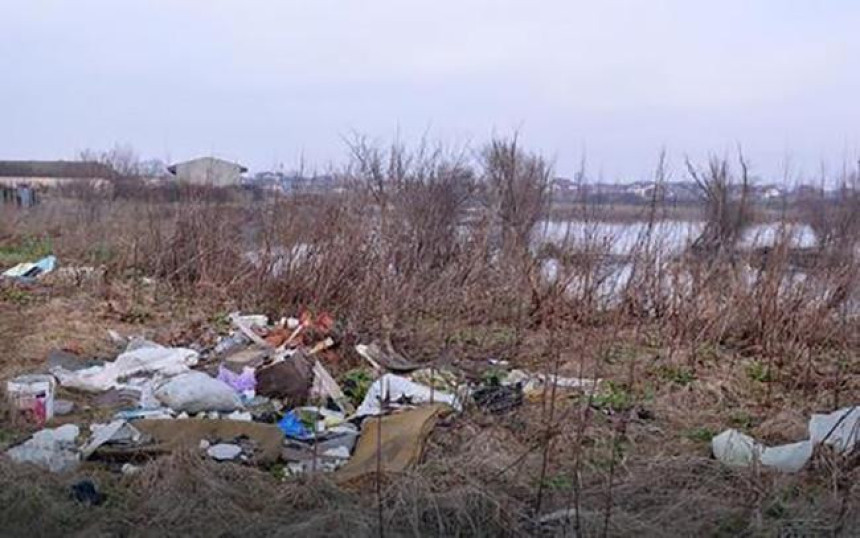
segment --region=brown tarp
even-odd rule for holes
[[[381,418],[381,439],[378,439],[380,420],[374,416],[365,420],[354,452],[350,461],[335,473],[336,482],[345,482],[377,472],[377,445],[381,445],[380,467],[383,473],[395,473],[402,472],[419,461],[422,454],[425,441],[435,426],[438,418],[446,406],[438,404],[421,407]]]
[[[195,419],[175,420],[155,420],[140,420],[129,422],[132,426],[151,439],[152,443],[143,445],[122,447],[104,445],[96,451],[97,456],[112,459],[132,459],[169,453],[179,449],[194,449],[200,446],[200,440],[207,440],[214,444],[218,442],[231,442],[246,438],[254,444],[254,461],[263,464],[276,462],[280,455],[284,437],[282,431],[275,425],[233,420],[199,420]]]

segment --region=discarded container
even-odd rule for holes
[[[54,417],[54,397],[56,384],[54,378],[49,375],[24,375],[13,379],[7,382],[7,395],[13,415],[13,421],[41,426]]]

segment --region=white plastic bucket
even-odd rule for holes
[[[55,379],[49,375],[22,375],[7,382],[7,397],[10,403],[13,421],[34,424],[40,426],[54,417],[54,397],[56,385]]]

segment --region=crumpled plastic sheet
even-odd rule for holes
[[[58,261],[55,256],[49,255],[35,262],[21,263],[5,271],[2,275],[9,278],[22,278],[24,279],[35,278],[54,270]]]
[[[17,463],[31,463],[56,473],[72,470],[78,466],[80,459],[76,449],[76,439],[79,433],[79,428],[71,423],[54,429],[44,429],[36,433],[27,441],[8,450],[7,455]]]
[[[382,402],[395,406],[402,400],[410,404],[443,403],[452,407],[458,411],[462,410],[462,405],[456,395],[433,389],[427,386],[416,383],[406,378],[392,374],[385,374],[372,384],[360,406],[356,411],[355,416],[360,416],[378,415],[383,413]]]
[[[248,367],[244,367],[241,374],[238,374],[220,364],[217,379],[231,386],[236,391],[240,393],[255,389],[256,385],[255,368]]]
[[[785,472],[796,472],[802,469],[811,458],[815,446],[822,443],[833,447],[837,452],[845,454],[853,451],[860,439],[860,408],[855,406],[841,409],[829,414],[814,414],[809,421],[809,439],[803,441],[772,447],[768,447],[748,435],[733,429],[726,430],[712,439],[712,451],[717,459],[727,465],[738,467],[747,467],[756,463]]]
[[[290,438],[302,440],[309,440],[314,438],[314,434],[308,429],[300,419],[294,409],[287,413],[278,423],[278,427],[283,431],[286,436]]]
[[[81,454],[84,459],[89,458],[98,448],[107,443],[114,442],[123,442],[132,443],[140,441],[142,437],[141,433],[125,420],[119,419],[107,424],[92,424],[91,429],[93,434],[89,442],[81,448]]]
[[[79,370],[71,371],[61,367],[55,367],[50,370],[62,386],[90,392],[103,392],[122,385],[122,380],[139,375],[150,375],[163,378],[175,376],[190,371],[190,367],[197,364],[199,356],[196,351],[185,348],[169,348],[148,342],[141,347],[135,347],[119,355],[115,361]]]

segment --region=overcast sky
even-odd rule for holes
[[[300,158],[317,167],[345,159],[344,136],[357,131],[384,142],[398,134],[408,142],[426,133],[453,146],[476,145],[493,135],[519,130],[526,144],[554,159],[559,175],[572,175],[585,152],[590,174],[609,180],[641,179],[650,173],[662,146],[668,151],[678,178],[684,154],[697,159],[742,145],[759,175],[780,177],[787,165],[793,175],[818,173],[823,161],[833,170],[856,161],[860,147],[860,3],[855,0],[589,0],[231,0],[0,0],[0,158],[69,159],[85,148],[105,149],[116,143],[130,143],[141,155],[176,161],[208,153],[237,160],[255,170],[296,165]]]

